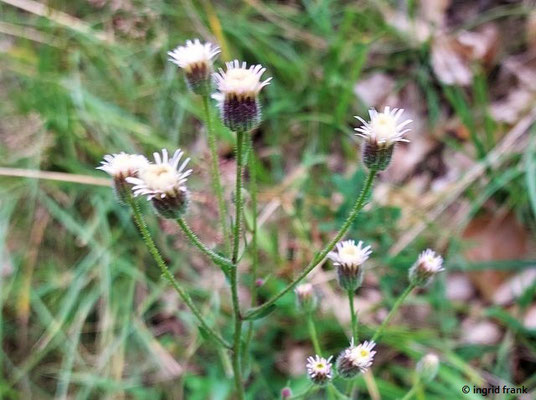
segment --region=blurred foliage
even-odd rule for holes
[[[441,83],[433,73],[431,40],[416,44],[385,19],[384,8],[398,8],[411,18],[419,8],[419,1],[237,1],[49,0],[42,13],[32,0],[19,0],[19,9],[2,0],[0,9],[0,57],[0,166],[71,174],[74,180],[34,180],[2,174],[0,192],[0,287],[2,352],[0,356],[0,394],[5,399],[226,399],[232,394],[228,356],[203,339],[194,319],[161,279],[133,226],[128,211],[117,204],[110,189],[97,180],[88,185],[76,182],[81,176],[102,177],[94,169],[104,154],[125,151],[151,153],[161,148],[186,148],[196,171],[190,184],[201,200],[190,216],[204,239],[215,241],[214,221],[199,208],[214,209],[204,199],[210,197],[200,101],[189,94],[177,68],[167,61],[166,51],[190,38],[199,37],[221,44],[223,61],[237,58],[266,66],[273,81],[263,95],[264,122],[253,139],[258,153],[261,209],[274,198],[281,205],[259,232],[261,300],[269,298],[306,264],[315,248],[342,223],[365,177],[352,131],[353,115],[364,115],[370,105],[355,95],[354,86],[364,73],[383,72],[395,78],[393,94],[401,97],[407,84],[416,83],[425,118],[423,131],[445,148],[463,153],[475,161],[485,160],[511,126],[494,120],[488,112],[497,70],[479,72],[469,88]],[[479,395],[462,395],[461,387],[502,381],[535,386],[536,332],[522,325],[521,313],[534,303],[534,282],[509,310],[486,302],[475,307],[446,298],[446,277],[408,301],[411,306],[432,305],[426,326],[413,326],[401,318],[389,328],[375,365],[374,380],[382,399],[402,398],[413,382],[408,370],[429,349],[441,355],[442,364],[437,381],[416,395],[418,399],[476,399]],[[442,232],[441,222],[431,222],[410,244],[396,254],[389,252],[407,230],[400,227],[403,210],[397,205],[370,206],[359,216],[349,237],[359,237],[374,246],[370,287],[377,287],[382,299],[375,309],[391,305],[406,283],[406,272],[420,250],[438,242],[447,252],[447,270],[518,272],[535,266],[531,259],[472,261],[463,254],[470,244],[462,235],[464,225],[493,199],[496,210],[511,211],[533,237],[536,211],[536,141],[521,150],[510,152],[499,168],[487,167],[483,180],[462,191],[461,199],[472,208],[468,218],[454,234]],[[295,394],[304,391],[308,383],[302,371],[306,356],[312,351],[303,317],[295,309],[293,295],[286,295],[271,315],[255,322],[255,339],[249,367],[248,396],[253,399],[274,399],[289,381]],[[151,230],[162,233],[156,237],[172,269],[212,322],[221,324],[231,313],[224,280],[204,265],[173,228],[150,217]],[[526,22],[531,2],[486,1],[483,9],[451,29],[473,28],[490,21]],[[323,309],[316,324],[324,351],[336,355],[347,343],[347,329],[332,311]],[[467,318],[490,318],[500,326],[502,341],[489,345],[463,343],[461,321]],[[233,136],[220,124],[217,128],[223,162],[232,157]],[[443,114],[457,119],[468,133],[466,141],[448,133]],[[507,54],[525,50],[528,45],[520,36],[503,51]],[[357,383],[364,399],[372,394],[371,383],[360,378]],[[338,292],[332,274],[329,281],[321,283]],[[222,325],[223,334],[228,338],[232,328]],[[254,278],[244,274],[243,284]],[[362,328],[368,336],[373,327]]]

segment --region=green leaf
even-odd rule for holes
[[[244,319],[248,320],[255,320],[260,319],[265,317],[271,313],[276,309],[276,305],[274,304],[273,304],[268,307],[260,312],[260,313],[254,314],[251,316]]]

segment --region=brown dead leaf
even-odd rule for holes
[[[469,86],[473,79],[472,64],[476,62],[485,66],[491,66],[495,60],[499,44],[499,32],[495,25],[489,24],[484,26],[477,31],[462,31],[454,36],[441,33],[436,35],[432,44],[431,53],[431,61],[434,72],[439,80],[443,83],[449,85]]]
[[[469,247],[465,252],[465,257],[472,262],[478,262],[517,259],[523,258],[527,253],[529,246],[529,235],[523,226],[518,222],[513,214],[508,214],[498,217],[488,214],[474,219],[468,225],[463,235]],[[488,301],[492,300],[497,290],[504,281],[507,275],[505,271],[489,270],[470,273],[469,275],[474,284]]]
[[[465,343],[485,345],[492,345],[498,343],[502,335],[498,326],[490,321],[482,321],[478,322],[468,319],[462,325],[462,339]]]
[[[386,100],[395,87],[394,79],[388,75],[380,72],[376,72],[365,77],[356,84],[354,88],[354,92],[367,106],[379,108]]]

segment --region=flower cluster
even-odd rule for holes
[[[226,267],[234,267],[233,274],[229,274],[233,296],[233,311],[236,321],[240,321],[241,313],[238,303],[237,283],[238,257],[233,254],[231,261],[204,246],[181,219],[188,207],[189,193],[186,183],[193,170],[187,168],[190,158],[184,157],[184,152],[178,148],[170,157],[167,149],[153,153],[154,160],[150,161],[143,155],[122,153],[106,155],[98,168],[109,174],[113,179],[114,188],[120,201],[131,205],[141,233],[146,242],[150,235],[139,216],[134,197],[144,196],[151,203],[158,214],[165,218],[176,219],[193,243],[212,260]],[[219,68],[214,74],[213,60],[221,52],[218,46],[193,39],[169,52],[170,61],[183,69],[188,86],[193,93],[203,96],[205,107],[210,97],[217,100],[222,122],[240,138],[258,126],[261,120],[261,106],[258,98],[262,89],[270,84],[272,78],[262,78],[267,69],[260,65],[252,65],[236,60],[226,63],[226,69]],[[357,343],[358,327],[353,298],[354,292],[362,285],[364,274],[364,265],[373,252],[363,241],[346,240],[336,244],[334,249],[324,249],[320,254],[326,254],[336,269],[338,283],[348,294],[350,308],[352,312],[352,338],[349,346],[340,353],[336,360],[336,369],[332,368],[332,357],[324,358],[319,354],[307,358],[306,367],[308,377],[315,384],[321,386],[328,384],[334,377],[334,372],[344,378],[351,379],[369,369],[374,362],[376,342],[392,314],[388,316],[370,341]],[[357,200],[356,205],[368,196],[375,173],[388,168],[396,143],[409,141],[403,136],[410,130],[406,127],[413,121],[401,119],[404,109],[386,107],[382,113],[373,109],[369,111],[370,121],[357,117],[363,125],[355,129],[357,135],[364,139],[363,152],[363,162],[370,171],[368,184],[362,198]],[[436,274],[443,270],[443,258],[429,249],[420,254],[416,262],[409,270],[410,288],[404,293],[408,293],[416,286],[426,286]],[[308,314],[308,325],[316,348],[320,348],[314,327],[313,316],[318,300],[313,287],[310,283],[303,283],[295,287],[298,307]],[[237,391],[241,392],[239,350],[242,344],[240,328],[236,329],[233,346],[216,332],[208,330],[223,346],[233,349],[233,365],[237,386]],[[423,381],[430,381],[436,376],[439,362],[437,356],[428,355],[419,362],[416,369]],[[237,196],[236,204],[235,243],[234,250],[240,249],[241,203]],[[203,325],[203,319],[172,277],[168,278]],[[273,300],[253,309],[249,316],[270,307],[278,300],[277,296]],[[242,170],[237,167],[237,195],[242,193]],[[287,388],[280,393],[283,398],[291,397],[291,390]],[[280,293],[284,294],[297,284],[296,280]],[[241,154],[241,141],[237,139],[237,156]],[[254,286],[262,286],[263,281],[258,278]],[[219,177],[216,160],[214,176]],[[237,157],[237,166],[241,168],[241,160]],[[352,219],[343,229],[349,228]],[[209,119],[210,113],[207,107],[206,112]],[[346,232],[341,229],[340,237]],[[222,227],[226,226],[224,217]],[[354,212],[350,218],[356,218]]]
[[[130,188],[135,196],[145,195],[152,203],[157,212],[165,218],[176,218],[185,213],[188,204],[189,194],[185,184],[189,175],[192,173],[192,169],[185,170],[190,158],[185,159],[181,164],[180,162],[184,152],[177,149],[170,159],[167,150],[163,149],[161,154],[154,152],[154,163],[149,162],[144,156],[123,153],[105,156],[103,165],[97,168],[104,170],[114,178],[114,187],[122,200],[126,201]]]

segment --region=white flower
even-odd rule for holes
[[[345,352],[346,357],[350,360],[355,367],[359,368],[362,373],[366,372],[367,369],[371,366],[373,362],[374,356],[377,352],[372,350],[375,346],[375,342],[371,341],[371,342],[366,341],[356,346],[354,346],[353,338],[352,340],[350,348],[346,349]]]
[[[395,108],[391,110],[390,107],[385,107],[383,112],[379,112],[374,109],[369,110],[370,122],[365,121],[364,119],[358,116],[354,116],[364,124],[354,130],[358,132],[356,135],[365,139],[369,142],[388,147],[397,142],[407,142],[409,141],[402,136],[411,129],[405,127],[413,121],[411,120],[406,120],[402,122],[398,122],[404,110],[402,109]]]
[[[328,258],[337,266],[342,266],[352,268],[356,268],[363,264],[369,257],[372,252],[370,246],[363,247],[364,243],[360,240],[356,246],[354,239],[340,242],[336,246],[336,250],[328,253]]]
[[[261,81],[261,77],[266,70],[260,65],[251,65],[248,69],[246,62],[240,63],[237,59],[226,63],[227,70],[219,69],[220,72],[213,74],[219,91],[225,99],[230,97],[243,98],[256,98],[261,89],[270,83],[271,77]]]
[[[418,258],[417,263],[422,265],[422,268],[429,272],[434,273],[434,274],[440,272],[444,270],[443,265],[443,258],[432,250],[431,249],[427,249],[420,254]]]
[[[129,154],[122,152],[118,154],[105,155],[104,159],[101,163],[102,165],[96,168],[102,170],[110,175],[115,179],[120,180],[126,179],[128,177],[135,177],[140,169],[146,167],[149,163],[147,159],[144,156],[135,154]]]
[[[410,269],[409,274],[410,281],[415,284],[421,286],[427,285],[435,275],[444,270],[443,265],[443,258],[430,249],[427,249],[420,254],[417,260]]]
[[[211,71],[212,59],[220,53],[220,48],[210,43],[202,43],[197,39],[192,40],[187,40],[185,46],[179,46],[173,50],[167,53],[170,57],[170,61],[184,69],[186,73],[190,73],[194,71],[194,69],[204,69]]]
[[[308,357],[306,367],[308,375],[312,382],[319,385],[323,385],[328,381],[332,379],[332,373],[331,356],[327,359],[323,358],[318,355],[314,357]]]
[[[172,158],[169,160],[167,150],[163,148],[161,157],[159,153],[154,153],[155,164],[150,164],[139,170],[138,178],[127,178],[127,182],[131,183],[135,185],[132,189],[135,196],[146,195],[148,200],[157,199],[163,199],[167,197],[177,197],[182,195],[187,190],[184,184],[187,180],[187,178],[192,172],[191,168],[185,172],[185,168],[190,159],[188,157],[179,167],[179,163],[184,153],[180,150],[176,150]]]

